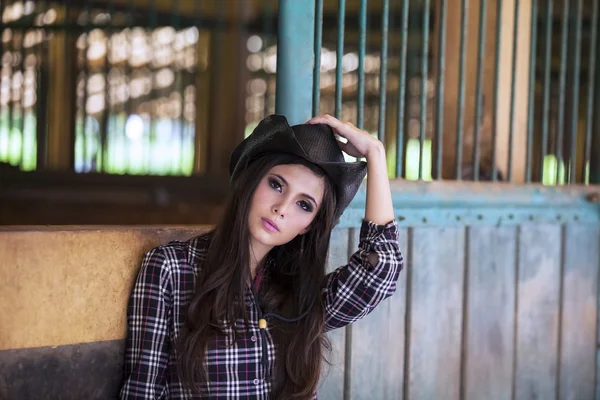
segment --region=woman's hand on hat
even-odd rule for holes
[[[361,158],[366,157],[368,162],[371,155],[376,154],[379,156],[383,154],[384,146],[379,140],[368,133],[359,129],[349,122],[343,122],[330,115],[327,114],[314,117],[306,122],[309,124],[325,124],[330,126],[333,130],[335,134],[347,139],[347,143],[337,140],[342,151],[353,157]]]

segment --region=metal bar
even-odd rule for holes
[[[114,6],[114,0],[110,0],[108,8],[109,16],[108,26],[104,30],[106,37],[106,41],[104,63],[104,80],[105,84],[104,89],[105,106],[102,114],[99,133],[99,154],[97,154],[97,163],[96,165],[98,172],[102,172],[106,170],[106,165],[108,161],[107,154],[107,147],[108,135],[110,128],[111,109],[110,92],[110,83],[109,79],[110,73],[110,61],[109,54],[111,50],[111,36],[113,32],[112,26],[115,13]]]
[[[279,30],[277,54],[276,99],[276,113],[285,115],[290,124],[302,123],[310,118],[312,102],[312,70],[304,67],[313,64],[314,50],[313,52],[314,40],[315,4],[311,1],[280,0],[279,4],[278,23]]]
[[[410,0],[405,0],[402,7],[401,26],[401,47],[400,56],[399,79],[397,118],[396,147],[396,177],[401,178],[403,173],[404,153],[404,120],[405,108],[406,86],[407,52],[408,21],[409,13],[409,6]]]
[[[131,68],[130,61],[132,57],[133,53],[132,40],[133,37],[132,32],[134,27],[136,23],[135,12],[135,0],[130,0],[129,5],[129,13],[131,20],[130,27],[126,35],[129,49],[129,55],[128,59],[124,62],[124,68],[125,80],[128,87],[128,93],[126,102],[124,106],[125,110],[125,114],[128,116],[132,114],[132,97],[129,92],[129,88],[132,80],[131,75]]]
[[[535,86],[536,82],[537,34],[538,10],[537,0],[532,0],[531,21],[531,34],[529,75],[528,102],[528,119],[527,132],[526,155],[526,172],[525,183],[531,183],[532,167],[533,133],[534,121]]]
[[[87,113],[88,89],[89,71],[89,65],[87,56],[89,44],[89,30],[91,15],[90,0],[86,0],[84,8],[86,17],[84,33],[85,36],[83,54],[83,88],[82,111],[83,116],[82,127],[82,134],[81,138],[82,142],[82,155],[81,157],[83,170],[79,172],[89,172],[88,168],[87,139],[87,122],[88,118]],[[90,167],[91,169],[91,162]]]
[[[152,0],[151,6],[149,23],[150,27],[154,29],[158,26],[158,21],[157,16],[158,18],[157,4],[157,0]]]
[[[315,116],[319,114],[320,88],[320,73],[321,61],[322,39],[322,30],[323,8],[323,0],[315,0],[315,23],[314,30],[315,28],[314,47],[314,55],[315,59],[313,69],[313,88],[312,111],[312,115]]]
[[[595,109],[596,111],[594,115],[593,128],[595,134],[592,140],[592,147],[591,151],[589,180],[591,184],[600,184],[600,136],[598,133],[600,126],[600,112],[598,112],[600,101],[600,79],[595,79],[594,95]],[[600,62],[596,62],[596,76],[600,76]],[[596,54],[600,53],[600,40],[597,40]]]
[[[437,69],[438,73],[437,85],[436,112],[436,126],[435,130],[436,134],[436,179],[442,179],[442,166],[443,144],[443,134],[444,102],[445,74],[446,31],[447,19],[447,0],[441,0],[440,7],[440,26],[438,32],[438,37],[439,53]]]
[[[385,144],[385,126],[387,91],[388,43],[389,23],[389,0],[383,0],[382,9],[382,18],[381,22],[382,30],[381,42],[380,73],[379,79],[380,85],[379,111],[378,132],[378,140]]]
[[[25,30],[21,30],[19,53],[20,57],[18,69],[21,73],[22,80],[21,85],[19,89],[19,111],[20,111],[18,124],[18,128],[20,133],[21,139],[21,150],[20,159],[19,161],[22,169],[24,167],[25,153],[25,149],[26,137],[24,127],[25,129],[25,111],[24,104],[25,70],[25,38],[27,31]]]
[[[563,162],[562,149],[565,118],[565,100],[566,78],[566,70],[568,42],[569,18],[569,5],[563,7],[562,30],[561,58],[560,65],[559,96],[559,103],[557,127],[556,154],[556,185],[560,184],[561,166]]]
[[[177,132],[180,138],[179,155],[180,153],[179,162],[179,170],[177,174],[184,175],[185,171],[185,164],[187,158],[183,156],[188,146],[186,142],[185,121],[183,112],[185,107],[185,95],[184,91],[186,86],[186,78],[183,72],[186,68],[178,68],[174,67],[175,79],[174,84],[175,90],[180,96],[181,107],[180,108],[179,114],[176,118],[178,121]],[[181,0],[175,0],[174,11],[171,16],[171,24],[175,30],[176,33],[181,30]],[[174,39],[172,49],[174,55],[177,52]]]
[[[482,113],[482,96],[483,76],[485,51],[486,31],[486,22],[487,0],[481,0],[479,17],[478,58],[476,84],[476,101],[475,108],[473,154],[473,172],[475,181],[479,181],[479,169],[480,159],[479,154],[480,148],[479,144]]]
[[[520,9],[519,4],[519,0],[515,0],[514,11],[512,47],[511,85],[510,98],[509,130],[508,158],[507,180],[512,182],[512,168],[513,154],[514,132],[514,113],[515,97],[516,75],[518,40],[519,13]]]
[[[495,58],[494,87],[493,85],[493,101],[492,124],[492,181],[496,182],[498,179],[497,158],[496,154],[497,146],[497,121],[498,99],[500,72],[500,59],[501,49],[502,27],[502,9],[503,7],[502,0],[497,0],[496,15],[496,32],[495,37],[496,41]]]
[[[47,86],[48,78],[47,68],[44,67],[43,63],[39,62],[36,65],[36,101],[35,106],[36,120],[35,124],[37,147],[37,160],[36,165],[38,170],[48,166],[48,140],[46,128],[47,124],[47,96],[48,90]],[[46,59],[44,52],[45,48],[44,41],[41,43],[37,44],[35,50],[38,60]]]
[[[462,180],[462,155],[464,115],[465,99],[465,70],[467,46],[467,41],[468,13],[467,0],[461,0],[461,38],[460,47],[459,70],[459,83],[458,106],[457,129],[456,152],[456,180]]]
[[[551,86],[552,50],[552,40],[553,4],[553,0],[547,0],[546,19],[546,28],[545,35],[546,37],[544,63],[544,81],[542,121],[542,136],[541,151],[540,170],[543,180],[544,167],[544,163],[548,150],[550,101]]]
[[[596,86],[596,75],[595,77],[596,63],[597,35],[598,31],[597,27],[598,21],[598,1],[593,1],[592,15],[591,20],[592,21],[590,37],[589,62],[588,68],[587,97],[586,135],[585,136],[583,169],[584,183],[589,185],[590,179],[587,166],[591,167],[591,157],[592,135],[593,120],[594,98],[594,89]]]
[[[147,139],[145,145],[145,149],[152,149],[152,144],[156,142],[157,130],[157,115],[151,112],[150,115],[149,125]],[[158,20],[158,0],[151,0],[149,23],[146,32],[150,31],[150,37],[152,37],[152,33],[161,25]],[[147,64],[147,68],[151,78],[150,91],[146,98],[152,102],[156,100],[161,90],[156,85],[155,75],[156,69],[151,61]],[[136,173],[134,164],[132,163],[133,159],[129,157],[128,160],[128,169],[129,173]],[[143,168],[150,169],[150,157],[142,160]],[[151,60],[154,58],[156,48],[153,43],[150,47],[152,52],[151,56]],[[172,174],[172,170],[168,171],[162,171],[168,174]]]
[[[264,39],[265,44],[262,44],[265,48],[269,46],[272,41],[273,43],[273,38],[275,35],[273,27],[273,12],[274,6],[273,2],[277,0],[267,0],[265,6],[263,17],[263,25],[265,34]],[[270,94],[271,86],[271,80],[269,76],[266,76],[265,79],[266,86],[264,99],[263,116],[266,116],[270,114],[270,107],[269,107],[271,98]]]
[[[345,14],[345,0],[338,0],[338,30],[336,56],[336,75],[335,98],[335,107],[334,114],[336,118],[340,119],[342,116],[342,102],[343,80],[343,72],[342,65],[343,61]]]
[[[580,69],[581,47],[581,36],[582,20],[583,0],[577,0],[576,4],[575,27],[575,50],[573,74],[573,88],[571,134],[571,149],[569,175],[568,182],[572,184],[576,183],[577,177],[576,171],[577,165],[577,144],[579,113],[579,97]]]
[[[425,150],[425,138],[427,129],[427,117],[426,113],[427,103],[428,64],[429,31],[430,7],[430,0],[425,0],[424,3],[423,26],[422,52],[421,67],[421,89],[420,98],[421,102],[420,107],[420,134],[419,138],[420,148],[418,175],[419,180],[423,179],[423,167]]]
[[[49,26],[47,25],[42,29],[38,30],[42,35],[42,41],[38,44],[39,48],[38,55],[38,75],[37,102],[39,102],[39,113],[36,112],[36,134],[39,145],[37,149],[43,149],[43,153],[37,159],[42,161],[38,166],[42,163],[45,169],[49,166],[49,135],[48,122],[50,121],[48,108],[49,76],[49,68],[41,61],[49,58],[48,49],[49,43],[45,34]],[[42,11],[47,9],[47,1],[45,0],[40,2]]]
[[[357,126],[360,130],[364,128],[364,106],[365,84],[365,79],[364,62],[366,50],[366,42],[367,0],[360,0],[359,19],[359,33],[358,56],[358,80],[357,103]]]
[[[13,96],[13,85],[15,70],[13,67],[13,61],[11,56],[7,64],[9,85],[8,83],[8,98],[7,105],[8,109],[7,122],[7,129],[9,149],[10,150],[7,152],[8,160],[12,165],[13,162],[10,149],[12,148],[12,137],[14,113]],[[6,49],[10,54],[15,50],[13,42],[16,34],[16,30],[12,28],[12,38],[7,42]],[[4,57],[0,56],[0,60]]]

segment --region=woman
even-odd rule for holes
[[[121,399],[186,399],[195,398],[286,399],[310,399],[316,395],[322,361],[329,346],[324,334],[329,330],[345,326],[367,315],[382,300],[394,293],[402,264],[387,172],[383,145],[373,137],[349,124],[326,115],[311,119],[308,123],[291,127],[283,116],[268,116],[233,152],[230,162],[232,195],[221,222],[209,233],[185,242],[174,242],[155,248],[146,254],[129,302],[125,368],[126,379],[121,391]],[[359,248],[346,265],[327,275],[325,271],[331,231],[356,193],[368,171],[365,215],[361,229]],[[345,162],[341,149],[352,156],[366,158],[366,162]],[[347,139],[347,143],[335,140],[334,132]]]

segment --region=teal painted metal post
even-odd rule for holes
[[[279,0],[277,63],[276,92],[276,105],[275,112],[286,116],[290,124],[301,124],[311,118],[313,89],[314,44],[315,26],[315,0]]]

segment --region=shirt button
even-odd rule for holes
[[[252,342],[256,342],[257,340],[256,336],[252,336],[251,339]]]
[[[253,383],[255,384],[253,385],[258,385],[259,384],[259,380],[258,379],[254,379]]]

